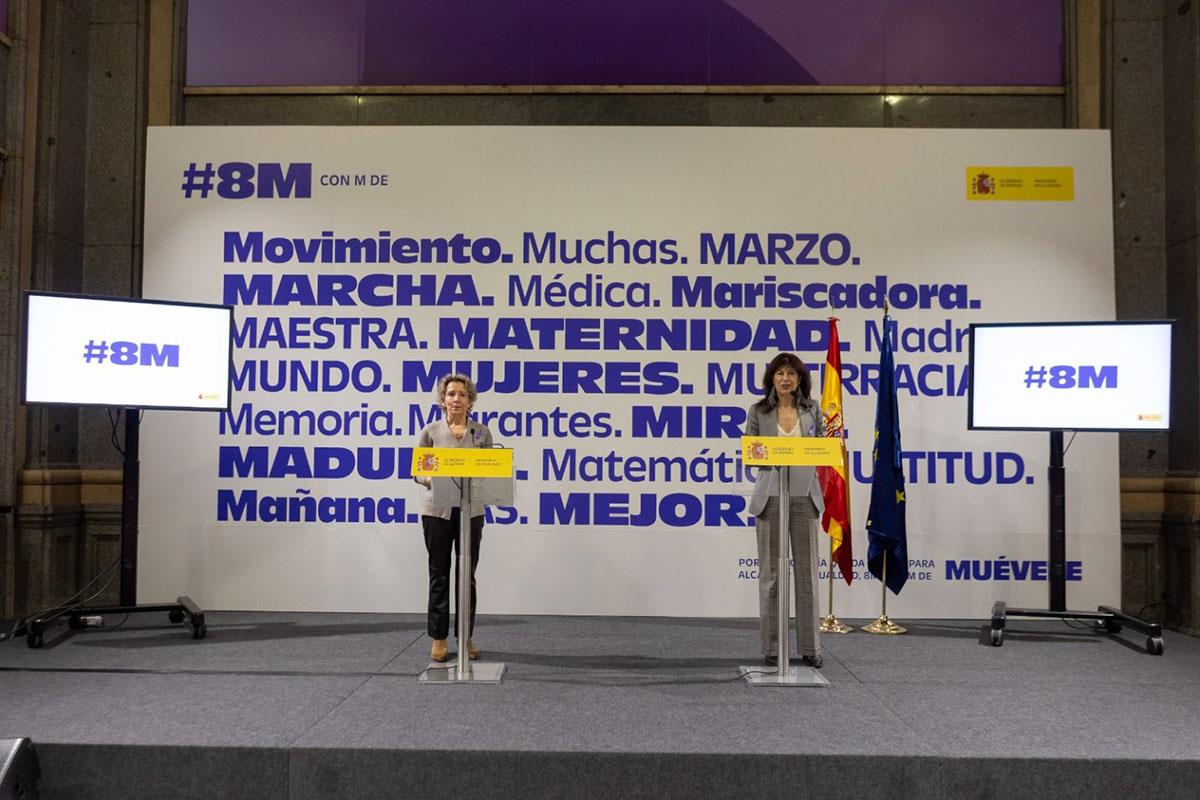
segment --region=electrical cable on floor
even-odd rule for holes
[[[41,618],[55,618],[69,611],[72,607],[81,606],[103,593],[111,584],[116,573],[109,574],[122,561],[119,554],[114,560],[64,601],[15,620],[11,629],[6,633],[0,633],[0,641],[16,638],[16,631],[27,628],[33,620]],[[117,440],[117,430],[121,413],[120,409],[108,408],[107,411],[111,425],[110,443],[124,457],[124,452]],[[105,575],[110,576],[102,587],[85,600],[80,601],[78,598]],[[116,627],[123,625],[126,620],[122,620]]]
[[[1059,620],[1068,627],[1074,630],[1088,630],[1095,627],[1094,623],[1080,622],[1076,620],[1066,619]]]
[[[106,410],[108,414],[111,426],[110,441],[114,448],[124,457],[124,451],[118,440],[117,435],[121,412],[120,409],[108,408]]]
[[[1183,613],[1180,607],[1165,600],[1161,600],[1155,602],[1149,603],[1141,607],[1136,616],[1142,618],[1149,609],[1162,607],[1163,611],[1163,624],[1170,624],[1169,621],[1173,615],[1177,625],[1183,618]]]
[[[57,604],[44,608],[25,617],[15,620],[11,630],[2,636],[5,640],[15,638],[18,630],[25,629],[34,619],[55,618],[67,612],[73,607],[80,606],[103,593],[111,584],[117,573],[113,572],[114,568],[120,563],[120,555],[79,589],[65,600]],[[77,599],[106,574],[108,579],[102,587],[85,600]]]

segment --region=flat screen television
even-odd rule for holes
[[[27,404],[58,404],[155,409],[224,411],[230,409],[233,314],[232,306],[30,292],[26,293],[22,401]]]
[[[1170,425],[1171,343],[1172,325],[1170,321],[1102,322],[984,323],[970,325],[968,424],[970,429],[1111,431],[1166,430]]]

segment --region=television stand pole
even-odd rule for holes
[[[187,619],[191,627],[193,639],[203,639],[206,635],[205,614],[189,596],[179,596],[174,604],[136,605],[138,517],[138,497],[140,466],[139,457],[139,436],[140,418],[138,409],[126,408],[124,412],[125,418],[119,582],[119,605],[111,607],[66,607],[32,620],[25,631],[28,647],[37,649],[43,647],[45,630],[55,621],[65,617],[71,629],[78,630],[88,626],[85,618],[109,615],[137,613],[166,613],[170,622],[179,623]]]
[[[1066,610],[1065,476],[1063,438],[1063,430],[1051,430],[1050,435],[1050,455],[1048,473],[1049,499],[1049,609],[1008,608],[1005,601],[996,601],[992,610],[990,625],[990,641],[993,646],[1002,646],[1007,617],[1092,621],[1096,629],[1111,634],[1119,633],[1125,625],[1147,636],[1145,644],[1147,652],[1153,655],[1163,655],[1162,625],[1145,621],[1108,606],[1100,606],[1096,612]]]

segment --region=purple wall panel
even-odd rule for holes
[[[577,0],[458,0],[452,3],[399,0],[189,0],[188,83],[194,85],[651,84],[732,85],[783,84],[838,84],[1061,85],[1061,4],[1047,0],[849,0]]]
[[[361,83],[365,0],[194,0],[188,4],[187,83],[195,85],[357,85]]]
[[[908,14],[908,4],[900,0],[891,0],[885,24],[889,32],[884,64],[889,83],[900,84],[932,83],[925,76],[951,74],[958,76],[958,83],[969,85],[1062,85],[1062,9],[1058,3],[1041,0],[996,3],[928,2],[920,3],[932,13]]]
[[[484,4],[466,3],[421,3],[410,0],[366,0],[366,29],[362,81],[366,85],[415,84],[528,83],[530,42],[533,38],[532,25],[538,21],[525,2]],[[463,5],[471,6],[469,14],[463,14]]]
[[[880,10],[890,3],[877,0],[839,0],[833,3],[790,0],[727,0],[716,5],[723,7],[720,36],[723,46],[712,50],[713,84],[821,84],[858,85],[883,83],[884,17]]]
[[[709,32],[708,17],[714,4],[705,0],[687,3],[658,0],[645,0],[641,3],[616,2],[610,5],[563,2],[548,5],[541,2],[540,25],[551,34],[537,37],[532,50],[531,76],[536,84],[702,84],[707,82],[707,60],[704,44]]]
[[[363,78],[365,84],[413,83],[418,84],[621,84],[706,83],[708,67],[703,45],[708,33],[706,21],[710,0],[689,3],[682,14],[679,2],[618,0],[609,5],[562,2],[557,4],[539,0],[508,0],[504,4],[483,3],[474,8],[466,21],[460,4],[415,6],[410,0],[368,0],[368,29]],[[398,74],[409,80],[396,81]]]

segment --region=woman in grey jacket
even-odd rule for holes
[[[824,510],[819,483],[813,467],[790,467],[789,532],[795,579],[795,614],[798,648],[804,664],[818,668],[822,665],[818,635],[817,558],[817,522]],[[791,353],[780,353],[767,366],[762,383],[764,398],[748,408],[745,432],[746,436],[822,436],[824,427],[822,412],[818,403],[811,398],[812,381],[809,371],[798,357]],[[777,663],[777,608],[779,509],[779,474],[776,468],[759,468],[749,509],[756,519],[758,562],[761,647],[767,665]]]
[[[432,480],[454,480],[424,478],[421,482],[427,490],[421,504],[421,518],[428,555],[429,593],[427,631],[432,640],[431,659],[440,662],[448,660],[448,636],[450,628],[449,599],[449,581],[452,548],[456,567],[459,555],[460,519],[461,509],[457,506],[437,506],[433,504]],[[492,434],[485,426],[466,417],[477,399],[477,392],[473,381],[465,375],[453,374],[440,378],[437,389],[438,400],[443,412],[443,418],[427,425],[419,434],[417,447],[492,447]],[[484,504],[482,495],[473,492],[470,509],[471,553],[471,599],[469,630],[473,632],[477,602],[475,572],[479,556],[484,518]],[[468,656],[477,660],[479,652],[473,640],[468,638]]]

